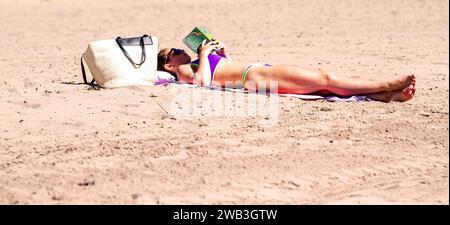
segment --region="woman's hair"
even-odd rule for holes
[[[168,72],[164,67],[165,62],[166,64],[167,58],[168,57],[165,53],[164,55],[164,51],[167,49],[163,49],[159,51],[157,59],[157,70],[162,71]]]
[[[173,77],[174,75],[175,80],[178,81],[178,78],[176,74],[172,73],[172,72],[165,69],[164,65],[166,64],[168,56],[169,55],[165,54],[164,53],[165,50],[167,53],[167,48],[160,50],[158,54],[157,61],[157,69],[158,71],[162,71],[170,73]]]

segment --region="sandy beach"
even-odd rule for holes
[[[228,0],[224,1],[176,0],[141,1],[135,0],[0,0],[0,204],[449,204],[449,0],[395,0],[360,1],[356,0],[321,0],[315,1],[293,0]],[[146,34],[158,37],[161,48],[170,47],[186,48],[180,40],[196,26],[204,26],[226,44],[233,59],[237,61],[295,65],[313,69],[322,68],[343,77],[370,80],[386,79],[412,73],[417,76],[417,92],[413,99],[405,103],[308,101],[289,97],[279,97],[277,123],[272,126],[262,126],[265,115],[245,116],[180,116],[169,113],[174,97],[189,93],[189,88],[164,86],[93,90],[82,83],[79,58],[91,41]],[[215,91],[204,97],[219,99],[236,93]]]

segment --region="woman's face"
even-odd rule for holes
[[[165,53],[167,57],[166,64],[168,64],[172,65],[176,67],[180,65],[189,63],[191,61],[191,57],[182,49],[170,48],[164,50],[164,55]]]

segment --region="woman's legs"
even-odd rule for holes
[[[326,90],[339,95],[344,96],[349,96],[356,95],[377,93],[384,92],[389,92],[398,91],[406,88],[410,85],[414,83],[415,85],[415,76],[413,75],[403,76],[403,77],[386,81],[361,81],[353,79],[347,79],[328,74],[327,72],[320,70],[323,76],[328,76],[329,82],[325,89]]]
[[[401,90],[406,88],[413,83],[415,83],[415,79],[414,75],[405,76],[400,78],[387,81],[369,81],[365,82],[352,79],[344,79],[330,74],[322,70],[310,70],[304,69],[294,66],[274,66],[270,67],[262,66],[254,67],[248,72],[247,81],[254,81],[252,82],[246,82],[245,87],[251,90],[257,90],[261,83],[265,85],[268,89],[270,82],[278,82],[278,93],[289,93],[304,94],[319,93],[323,92],[346,96],[384,92],[389,92]]]

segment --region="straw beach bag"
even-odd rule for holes
[[[92,85],[96,82],[100,86],[106,88],[113,88],[134,85],[153,85],[155,79],[157,67],[157,61],[158,39],[154,36],[142,35],[144,36],[125,38],[117,37],[116,39],[95,41],[90,43],[87,49],[83,54],[81,58],[81,67],[84,83]],[[83,61],[85,62],[93,78],[91,82],[88,82]]]

